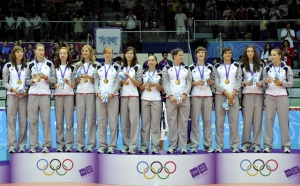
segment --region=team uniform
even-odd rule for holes
[[[275,83],[271,82],[267,85],[265,84],[266,89],[265,92],[265,102],[264,100],[265,108],[265,118],[266,124],[265,122],[264,139],[264,152],[270,152],[272,148],[273,142],[273,129],[275,113],[277,112],[279,119],[280,130],[281,136],[281,145],[282,149],[286,150],[290,150],[291,146],[291,141],[289,131],[289,104],[288,93],[286,88],[293,87],[293,73],[290,67],[281,62],[279,67],[275,67],[272,63],[264,68],[263,77],[264,81],[268,76],[274,78],[279,78],[279,80],[283,82],[282,86],[276,86]]]
[[[187,97],[185,101],[184,101],[179,104],[172,102],[168,98],[166,101],[167,113],[167,117],[169,128],[169,153],[177,152],[177,148],[180,148],[182,153],[186,153],[187,139],[187,128],[190,111],[190,98]],[[162,74],[163,86],[167,98],[172,95],[176,98],[177,96],[181,96],[184,94],[189,95],[191,88],[191,81],[192,83],[191,73],[188,66],[182,63],[178,66],[173,66],[175,64],[171,63],[164,67]],[[180,81],[179,85],[177,80]]]
[[[51,94],[50,85],[56,83],[55,72],[53,63],[43,57],[43,61],[39,63],[35,59],[27,64],[26,79],[26,85],[30,87],[28,93],[28,102],[31,103],[27,105],[28,113],[28,117],[30,124],[30,148],[29,152],[35,152],[38,150],[39,146],[38,136],[39,132],[39,110],[40,112],[40,116],[42,121],[43,131],[44,141],[43,139],[42,147],[44,147],[43,152],[49,152],[49,148],[51,148],[52,144],[51,128],[50,117],[50,107],[51,109],[50,100]],[[42,79],[32,81],[32,76],[38,73],[42,73],[48,76],[48,80]]]
[[[211,122],[212,114],[213,96],[210,85],[205,81],[209,78],[213,80],[214,79],[213,72],[213,66],[210,64],[205,64],[202,66],[198,66],[198,64],[193,64],[189,67],[192,75],[192,81],[197,81],[201,80],[205,82],[204,86],[197,85],[192,87],[191,96],[191,117],[192,121],[190,138],[191,142],[191,151],[196,152],[200,142],[199,118],[202,111],[203,133],[203,141],[204,151],[213,152],[212,143],[212,135]]]
[[[21,69],[21,65],[17,65],[17,67],[13,66],[11,62],[4,64],[3,71],[3,77],[2,81],[3,85],[7,90],[7,130],[7,147],[9,152],[15,152],[17,147],[19,150],[19,152],[25,152],[26,143],[27,137],[27,108],[26,110],[27,102],[27,96],[19,97],[16,93],[11,91],[12,88],[18,88],[18,90],[22,90],[27,89],[25,82],[25,76],[27,65]],[[16,131],[16,120],[18,115],[18,122],[19,120],[18,129],[18,138]]]
[[[74,66],[67,67],[67,65],[61,65],[55,69],[55,73],[57,81],[57,87],[54,92],[55,104],[56,127],[56,142],[58,151],[63,151],[65,148],[67,152],[71,152],[74,144],[74,130],[73,126],[74,120],[74,89],[68,85],[64,82],[64,78],[67,78],[71,84],[75,82],[76,71],[76,67]],[[64,135],[64,117],[66,121],[66,135]]]
[[[99,64],[96,69],[95,74],[95,87],[96,95],[99,94],[103,95],[106,93],[114,95],[112,99],[108,99],[108,102],[103,101],[98,96],[96,99],[96,108],[98,123],[98,132],[99,146],[98,153],[103,153],[107,151],[109,153],[114,153],[115,149],[117,149],[118,124],[119,103],[118,92],[120,86],[120,82],[118,78],[118,74],[120,70],[120,65],[111,63],[110,65],[104,64]],[[107,128],[108,122],[109,120],[110,136],[110,141],[108,145],[107,141]],[[108,121],[107,119],[108,116]]]
[[[94,147],[96,146],[96,101],[94,81],[92,83],[89,79],[81,78],[80,82],[77,84],[76,97],[76,112],[77,120],[76,143],[76,152],[82,152],[85,147],[85,131],[86,117],[87,119],[87,131],[88,135],[87,148],[87,152],[92,152]],[[97,68],[98,62],[91,63],[90,61],[86,63],[81,61],[76,64],[78,65],[77,74],[86,74],[90,76],[94,76],[95,69]]]
[[[231,93],[235,90],[237,91],[240,89],[242,80],[242,71],[240,66],[238,62],[234,62],[230,65],[226,65],[225,69],[225,63],[219,63],[214,66],[215,82],[216,91],[215,96],[215,102],[216,124],[216,152],[222,152],[224,145],[224,124],[225,120],[226,112],[222,105],[228,99],[224,93],[225,90]],[[229,122],[230,132],[230,147],[232,152],[238,152],[239,144],[240,142],[238,130],[239,101],[238,95],[236,95],[233,103],[228,111]],[[226,70],[228,73],[228,78],[226,75]]]
[[[152,153],[157,154],[160,148],[159,146],[161,137],[160,129],[162,109],[161,93],[155,86],[149,87],[148,85],[143,91],[141,97],[141,112],[142,122],[141,137],[141,141],[140,152],[148,152],[149,148],[149,144],[150,136],[151,134],[151,145]],[[153,73],[148,70],[143,72],[143,84],[147,82],[149,77],[151,77],[154,83],[161,85],[162,74],[160,70],[155,70]]]
[[[262,126],[263,104],[263,81],[262,83],[263,76],[262,72],[264,67],[263,63],[260,63],[260,67],[259,71],[255,72],[253,70],[253,64],[249,64],[250,72],[246,71],[246,69],[242,64],[241,67],[243,75],[243,79],[242,84],[243,88],[242,92],[243,96],[242,104],[243,114],[243,127],[242,144],[242,148],[241,150],[245,152],[252,148],[254,152],[260,152],[260,142],[262,134]],[[245,86],[244,83],[245,81],[249,81],[253,84],[250,86]],[[261,87],[256,86],[256,82],[260,82]],[[251,132],[253,129],[253,142],[251,139]]]
[[[140,113],[139,104],[139,92],[137,87],[133,85],[133,83],[129,79],[125,81],[129,83],[128,84],[124,84],[121,90],[121,111],[120,109],[121,117],[121,127],[123,142],[123,147],[121,151],[122,153],[128,152],[133,154],[137,152],[138,146],[139,124],[139,111]],[[126,72],[133,78],[139,82],[142,83],[142,74],[143,76],[142,66],[138,64],[137,64],[133,67],[123,67],[121,71]]]

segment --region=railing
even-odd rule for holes
[[[224,40],[252,40],[256,41],[265,40],[281,40],[280,34],[282,29],[286,27],[286,23],[290,23],[291,27],[295,32],[298,31],[300,22],[299,20],[275,20],[277,21],[269,20],[194,20],[194,26],[193,39],[202,38],[210,39],[214,39],[221,32]],[[265,28],[267,30],[260,31]]]

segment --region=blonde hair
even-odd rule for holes
[[[96,60],[95,53],[93,49],[90,45],[84,45],[82,48],[82,52],[86,47],[90,52],[90,58],[91,64],[94,64]],[[83,57],[81,57],[81,61],[83,61]]]
[[[109,52],[107,51],[111,51],[113,55],[114,52],[112,47],[108,46],[106,46],[103,50],[103,54]]]

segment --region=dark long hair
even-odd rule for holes
[[[128,65],[128,64],[127,60],[125,56],[127,52],[132,50],[134,55],[134,56],[130,65],[130,67],[134,67],[138,62],[136,54],[136,50],[132,47],[127,47],[124,52],[123,57],[123,67],[127,67]]]
[[[55,68],[59,68],[61,64],[61,58],[60,60],[59,55],[60,50],[62,50],[62,49],[66,50],[68,55],[67,59],[68,65],[67,63],[67,67],[70,67],[73,63],[72,57],[70,51],[67,47],[61,47],[59,50],[59,51],[56,55],[56,59],[54,64],[55,66]]]
[[[270,43],[266,43],[265,45],[263,54],[265,54],[268,50],[270,56],[271,53],[271,49],[272,51]],[[269,49],[266,48],[267,45],[269,45]]]
[[[16,57],[15,52],[20,51],[20,50],[23,51],[23,48],[19,46],[15,46],[12,51],[10,57],[10,62],[11,62],[13,66],[15,66],[16,71],[18,71],[17,66]],[[26,68],[26,61],[24,55],[23,56],[22,60],[21,58],[21,63],[19,64],[23,65],[21,67],[22,71],[25,66]]]
[[[252,48],[254,50],[253,63],[253,70],[254,72],[258,72],[260,69],[260,60],[258,56],[258,54],[256,48],[252,45],[248,45],[245,49],[243,53],[241,61],[245,68],[247,72],[250,72],[250,67],[248,58],[247,54],[247,50],[248,48]]]

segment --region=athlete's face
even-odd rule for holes
[[[179,51],[175,56],[174,54],[174,61],[178,62],[179,63],[183,62],[184,56],[183,51]]]
[[[66,49],[60,49],[59,52],[59,57],[62,61],[66,61],[68,57],[68,53]]]
[[[105,61],[110,62],[111,62],[113,57],[113,53],[112,50],[106,50],[104,53],[104,55]]]
[[[90,51],[87,47],[83,47],[82,50],[82,57],[85,59],[90,59],[91,52]]]
[[[35,55],[39,58],[43,58],[45,53],[45,50],[43,46],[38,46],[35,51]]]
[[[250,47],[246,49],[246,52],[248,59],[253,59],[254,55],[254,49],[251,47]]]
[[[224,62],[225,61],[230,61],[232,58],[232,52],[230,49],[229,51],[225,51],[223,55]]]
[[[271,56],[270,57],[272,62],[275,63],[275,64],[280,62],[281,60],[281,55],[279,55],[279,53],[277,51],[273,50],[271,52]]]
[[[23,50],[18,50],[15,52],[16,60],[19,61],[23,58],[24,54]]]
[[[155,68],[155,66],[157,63],[156,58],[155,60],[155,56],[152,55],[148,57],[148,66],[151,68]]]
[[[206,55],[206,52],[204,51],[198,51],[196,55],[197,56],[197,60],[204,60]]]
[[[130,50],[125,53],[125,57],[127,60],[128,61],[132,61],[134,56],[134,54],[133,50]]]

